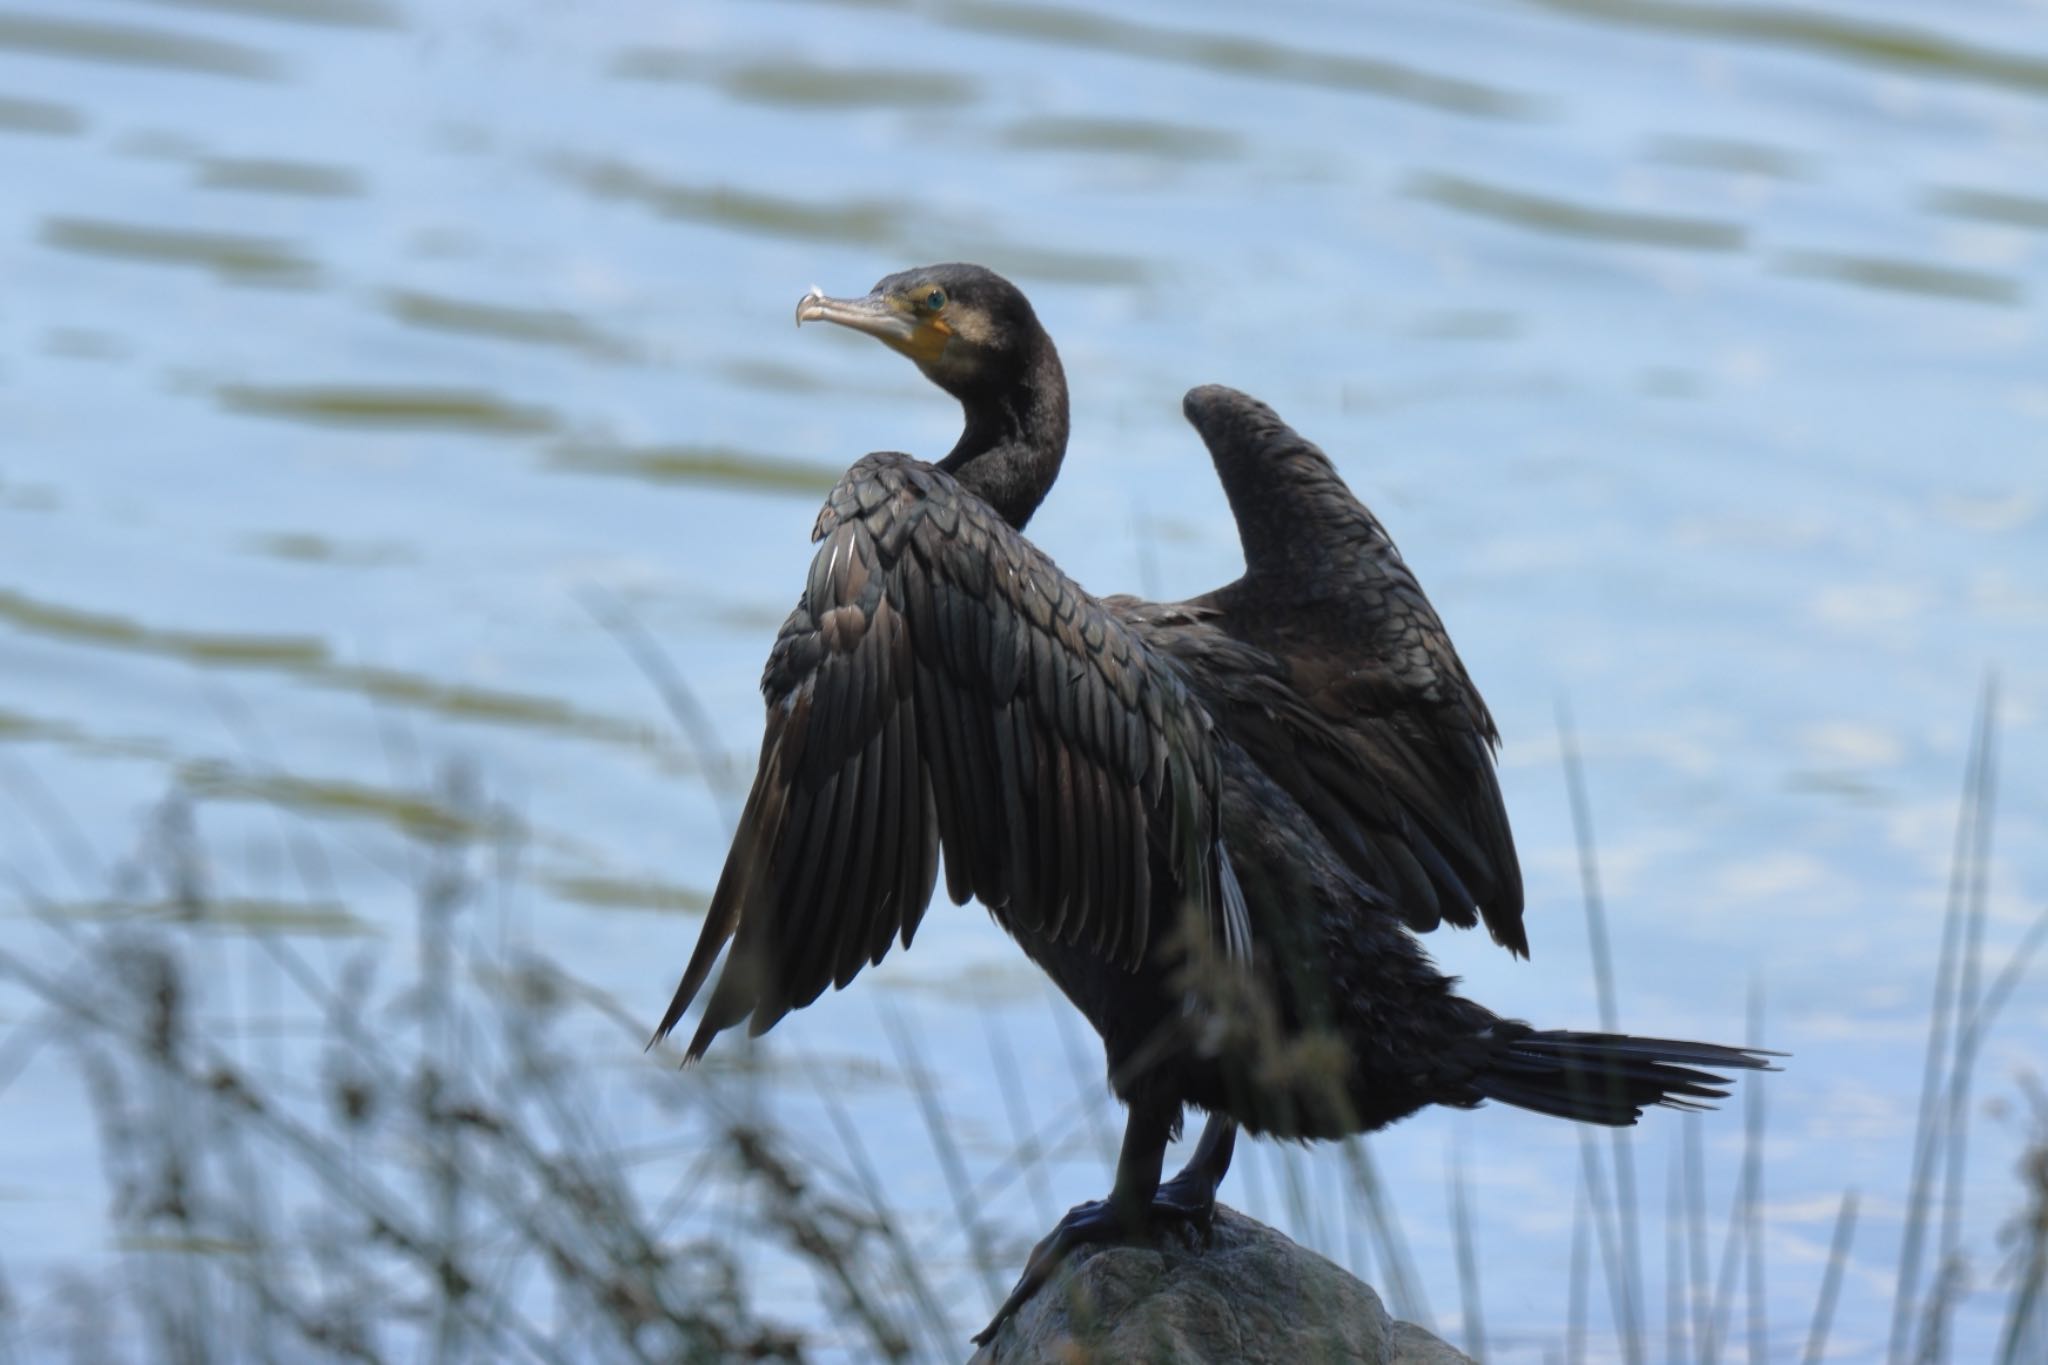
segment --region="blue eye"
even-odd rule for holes
[[[946,302],[946,296],[942,290],[934,288],[924,297],[923,306],[927,311],[936,312],[942,309]]]

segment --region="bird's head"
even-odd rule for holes
[[[862,298],[831,298],[814,289],[797,304],[796,322],[829,321],[875,337],[912,360],[931,381],[965,403],[1014,386],[1048,341],[1028,300],[1016,286],[989,269],[973,264],[948,263],[920,267],[888,275]]]

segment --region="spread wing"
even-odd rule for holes
[[[1247,567],[1243,579],[1183,607],[1187,626],[1174,650],[1204,657],[1189,668],[1222,725],[1312,816],[1354,869],[1393,899],[1411,925],[1426,931],[1443,918],[1466,928],[1482,919],[1495,939],[1518,954],[1527,954],[1520,870],[1493,762],[1499,733],[1437,614],[1380,522],[1352,494],[1325,454],[1257,400],[1218,385],[1189,392],[1183,409],[1208,446],[1240,531]]]
[[[1136,634],[950,476],[901,454],[876,454],[857,462],[830,496],[813,537],[820,542],[801,603],[781,630],[763,678],[769,716],[757,775],[697,946],[656,1037],[666,1036],[693,1002],[728,939],[734,944],[687,1054],[698,1058],[718,1032],[748,1019],[755,1035],[911,939],[931,896],[940,849],[954,901],[977,897],[1005,922],[1088,950],[1128,970],[1184,915],[1198,913],[1228,947],[1244,950],[1249,935],[1222,858],[1217,810],[1220,781],[1208,717],[1186,691],[1173,664],[1153,656]]]

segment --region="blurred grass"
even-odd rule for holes
[[[42,1050],[64,1052],[91,1106],[108,1201],[106,1258],[59,1278],[71,1289],[26,1301],[0,1272],[0,1360],[54,1350],[75,1359],[644,1360],[959,1359],[969,1324],[998,1299],[1029,1241],[990,1212],[1021,1181],[1040,1225],[1054,1212],[1048,1162],[1084,1151],[1106,1174],[1114,1144],[1099,1067],[1055,1000],[1074,1100],[1045,1115],[1000,1025],[984,1023],[1010,1136],[994,1155],[963,1137],[909,1022],[881,1003],[897,1079],[914,1099],[951,1207],[947,1228],[892,1202],[892,1167],[878,1168],[842,1096],[845,1078],[808,1069],[829,1133],[792,1130],[769,1109],[758,1050],[739,1047],[680,1079],[663,1066],[636,1068],[628,1082],[675,1125],[654,1151],[627,1151],[605,1127],[607,1077],[591,1055],[640,1046],[644,1020],[543,957],[511,947],[502,917],[525,833],[457,767],[416,800],[437,817],[389,827],[413,846],[414,951],[401,954],[391,934],[338,943],[326,925],[364,922],[310,869],[300,899],[219,892],[194,811],[220,794],[202,784],[173,790],[134,859],[104,870],[17,763],[7,791],[68,847],[71,875],[104,882],[103,894],[61,900],[16,883],[54,948],[38,960],[0,950],[0,1094]],[[1714,1258],[1698,1117],[1685,1116],[1666,1171],[1663,1322],[1647,1311],[1630,1140],[1582,1132],[1579,1207],[1564,1273],[1564,1361],[1601,1355],[1712,1365],[1739,1352],[1761,1361],[1779,1345],[1825,1360],[1857,1227],[1858,1193],[1842,1194],[1819,1290],[1798,1339],[1773,1337],[1767,1312],[1766,1093],[1748,1078],[1740,1171]],[[1907,1225],[1888,1360],[1954,1360],[1951,1327],[1968,1285],[1957,1211],[1978,1049],[2048,935],[2044,914],[1995,970],[1983,959],[1985,883],[1995,805],[1996,699],[1987,683],[1969,761],[1931,1008],[1919,1136],[1906,1174]],[[1376,1282],[1397,1315],[1428,1326],[1433,1317],[1400,1213],[1365,1141],[1349,1140],[1318,1169],[1297,1148],[1254,1143],[1238,1156],[1254,1216],[1286,1215],[1296,1237]],[[2032,1136],[2015,1212],[2007,1225],[2000,1365],[2037,1360],[2048,1332],[2048,1099],[2027,1084]],[[1462,1155],[1447,1157],[1445,1182],[1463,1344],[1477,1357],[1530,1340],[1486,1323],[1471,1187]],[[1559,718],[1604,1027],[1620,1022],[1586,779],[1568,717]],[[296,1012],[316,1022],[312,1068],[287,1064],[272,1021]],[[591,882],[590,894],[673,909],[696,898],[657,884]],[[218,929],[247,945],[252,968],[238,1000]],[[812,1279],[819,1309],[797,1309],[781,1287],[792,1269]],[[649,1161],[674,1174],[663,1196],[645,1187]],[[1731,1340],[1738,1279],[1746,1297],[1742,1346]],[[1593,1324],[1596,1274],[1605,1283],[1606,1332]],[[960,1295],[956,1249],[981,1292]],[[1752,1004],[1751,1043],[1762,1038],[1761,995]],[[1324,1197],[1326,1175],[1350,1197]]]
[[[470,923],[492,899],[485,875],[505,850],[484,842],[489,806],[459,772],[446,779],[435,803],[472,817],[412,830],[418,849],[413,970],[383,991],[372,985],[390,952],[366,948],[325,971],[299,948],[305,924],[246,924],[240,901],[216,899],[184,791],[170,796],[143,857],[110,875],[117,923],[86,920],[38,896],[30,902],[57,947],[42,961],[0,951],[0,977],[28,1010],[0,1042],[0,1089],[42,1048],[66,1051],[91,1103],[109,1201],[110,1263],[102,1273],[103,1318],[24,1321],[20,1310],[0,1307],[0,1350],[53,1341],[75,1358],[213,1359],[794,1360],[805,1358],[803,1329],[768,1318],[755,1304],[745,1253],[708,1224],[685,1230],[635,1189],[633,1162],[602,1129],[603,1095],[574,1032],[597,1026],[637,1050],[641,1022],[543,959],[490,949],[498,928]],[[688,1203],[742,1191],[755,1210],[748,1236],[809,1267],[861,1356],[906,1360],[911,1295],[868,1249],[891,1214],[840,1198],[740,1101],[745,1068],[708,1068],[684,1083],[659,1066],[640,1075],[649,1094],[693,1134],[676,1142]],[[226,916],[250,933],[299,1010],[321,1021],[316,1071],[251,1062],[231,983],[198,933]]]
[[[1965,1296],[1970,1269],[1959,1231],[1976,1051],[2048,934],[2048,912],[2042,912],[1984,988],[1983,938],[1996,789],[1997,687],[1988,677],[1982,690],[1966,767],[1933,992],[1915,1142],[1906,1178],[1904,1231],[1893,1291],[1887,1365],[1953,1360],[1953,1316]],[[1705,1282],[1707,1231],[1697,1116],[1686,1115],[1683,1159],[1668,1172],[1671,1214],[1667,1229],[1665,1359],[1716,1365],[1729,1343],[1735,1277],[1745,1272],[1747,1356],[1754,1363],[1772,1358],[1765,1248],[1766,1086],[1759,1075],[1743,1081],[1744,1134],[1741,1174],[1723,1235],[1720,1263],[1711,1287]],[[1584,1359],[1585,1304],[1590,1282],[1583,1229],[1589,1217],[1607,1286],[1617,1345],[1626,1361],[1648,1360],[1652,1345],[1633,1233],[1635,1222],[1628,1129],[1613,1130],[1614,1196],[1592,1132],[1581,1129],[1582,1203],[1573,1245],[1566,1361]],[[1996,1361],[2001,1365],[2037,1360],[2048,1345],[2041,1290],[2048,1272],[2048,1127],[2037,1103],[2036,1134],[2022,1169],[2032,1202],[2008,1227],[2013,1291]],[[1559,706],[1561,748],[1580,859],[1583,898],[1604,1028],[1615,1028],[1614,981],[1583,770],[1568,711]],[[1854,1189],[1844,1191],[1801,1355],[1812,1363],[1824,1358],[1853,1239],[1860,1196]],[[1761,989],[1752,992],[1749,1046],[1762,1046]],[[1940,1239],[1933,1267],[1924,1264],[1928,1234]],[[1485,1338],[1476,1322],[1467,1328],[1468,1349]]]

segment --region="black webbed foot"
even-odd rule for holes
[[[1237,1125],[1213,1114],[1188,1165],[1172,1182],[1160,1183],[1162,1157],[1179,1112],[1178,1105],[1134,1104],[1127,1122],[1114,1188],[1109,1199],[1076,1205],[1034,1249],[1018,1282],[986,1327],[972,1339],[979,1345],[987,1345],[1001,1328],[1054,1274],[1075,1250],[1085,1245],[1142,1237],[1157,1226],[1192,1222],[1206,1231],[1214,1210],[1216,1190],[1228,1166]]]
[[[1109,1200],[1092,1201],[1075,1206],[1033,1250],[1020,1280],[986,1327],[972,1339],[978,1345],[988,1344],[1007,1320],[1049,1280],[1072,1253],[1084,1245],[1140,1239],[1160,1227],[1182,1222],[1207,1232],[1215,1210],[1215,1183],[1204,1176],[1184,1174],[1162,1185],[1136,1224],[1118,1215]]]
[[[1021,1278],[986,1327],[972,1338],[977,1345],[986,1345],[1003,1325],[1055,1272],[1073,1250],[1090,1243],[1113,1241],[1134,1231],[1117,1215],[1107,1199],[1078,1204],[1034,1247]]]

